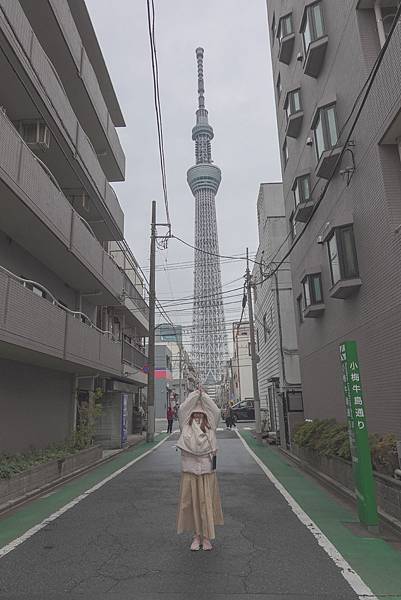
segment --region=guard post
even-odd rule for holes
[[[368,437],[368,433],[363,396],[362,385],[358,356],[357,345],[355,341],[345,341],[340,346],[340,357],[342,368],[342,376],[347,415],[354,481],[357,498],[359,521],[369,529],[377,529],[379,522],[378,517],[370,450]]]

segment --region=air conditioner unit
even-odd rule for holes
[[[22,121],[18,121],[15,125],[21,136],[29,147],[33,150],[39,149],[46,152],[50,146],[50,132],[45,122],[41,120],[24,120]]]

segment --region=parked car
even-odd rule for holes
[[[243,400],[233,405],[232,410],[235,416],[237,421],[255,421],[255,417],[254,400]]]

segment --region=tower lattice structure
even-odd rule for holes
[[[208,112],[205,107],[203,65],[204,48],[196,48],[198,75],[198,108],[196,112],[196,124],[192,131],[192,138],[195,143],[195,154],[196,164],[187,171],[187,180],[195,200],[195,212],[194,291],[192,349],[193,359],[200,377],[200,381],[212,396],[216,396],[216,386],[220,381],[227,355],[227,344],[222,296],[221,275],[215,199],[221,180],[221,170],[212,162],[211,141],[215,135],[208,121]]]

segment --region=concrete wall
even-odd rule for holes
[[[253,278],[256,283],[255,302],[255,325],[257,332],[257,351],[259,355],[258,374],[261,408],[269,411],[272,424],[276,419],[278,427],[279,404],[278,393],[291,386],[299,387],[301,381],[295,320],[291,273],[289,263],[285,262],[277,273],[277,277],[267,278],[258,265],[253,268]],[[282,183],[263,183],[260,187],[257,205],[259,237],[259,246],[256,260],[268,264],[268,258],[277,254],[274,260],[277,262],[281,260],[288,248],[286,219]],[[266,315],[266,341],[263,326],[263,316]],[[272,378],[277,378],[278,385],[271,381]],[[280,342],[280,328],[282,338]]]
[[[74,405],[73,398],[73,375],[37,367],[0,358],[0,451],[19,451],[33,447],[40,448],[55,442],[63,441],[70,435],[73,422]]]
[[[334,417],[341,421],[346,420],[338,353],[338,345],[344,338],[356,340],[359,344],[360,362],[369,430],[381,433],[392,432],[401,437],[401,311],[401,239],[396,229],[401,222],[401,197],[400,163],[395,138],[387,137],[388,146],[381,143],[401,109],[401,29],[397,27],[375,80],[362,114],[352,135],[356,169],[350,185],[337,173],[305,233],[292,254],[292,269],[295,299],[301,292],[301,283],[304,273],[312,268],[321,271],[325,306],[324,314],[319,318],[309,319],[297,324],[304,394],[305,416],[311,418]],[[341,129],[379,51],[380,46],[373,10],[361,10],[356,0],[322,1],[328,45],[321,73],[316,80],[303,74],[303,62],[295,60],[298,52],[304,53],[299,28],[305,1],[287,0],[284,7],[280,0],[268,0],[269,30],[275,14],[276,24],[280,15],[293,11],[296,39],[292,59],[288,67],[278,61],[278,39],[271,39],[274,83],[280,72],[283,91],[281,98],[276,97],[280,147],[284,143],[286,122],[283,102],[289,90],[300,87],[304,114],[301,132],[297,139],[288,139],[289,161],[283,169],[284,193],[287,223],[294,206],[292,187],[295,177],[310,171],[313,185],[317,184],[315,200],[325,182],[318,181],[315,172],[317,161],[315,148],[306,145],[306,137],[313,137],[311,130],[312,117],[317,107],[336,99],[338,124]],[[330,297],[331,282],[326,245],[316,242],[326,223],[334,226],[353,221],[361,284],[360,292],[345,300]],[[349,152],[340,168],[346,167],[350,158]]]

